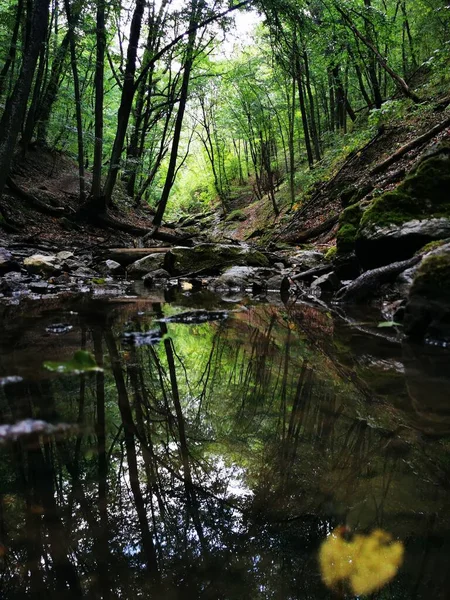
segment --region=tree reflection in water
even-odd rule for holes
[[[1,448],[0,478],[1,598],[141,598],[330,598],[321,581],[316,562],[318,545],[337,524],[346,523],[359,531],[380,526],[405,540],[407,561],[398,578],[378,596],[387,598],[445,598],[449,523],[447,484],[449,447],[442,437],[427,441],[417,428],[417,418],[390,398],[382,397],[361,368],[361,353],[353,347],[359,344],[322,312],[294,314],[266,305],[231,314],[227,321],[188,325],[162,322],[161,317],[173,307],[153,304],[140,317],[128,306],[90,307],[78,317],[78,347],[91,351],[104,372],[69,377],[55,376],[36,371],[34,378],[2,388],[0,402],[2,422],[14,422],[28,417],[80,424],[77,435],[24,437]],[[131,346],[121,342],[123,330],[146,331],[159,326],[163,340],[152,346]],[[407,398],[405,380],[396,383],[395,394]]]

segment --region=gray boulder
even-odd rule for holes
[[[339,278],[334,272],[330,272],[322,275],[318,277],[312,282],[311,286],[311,290],[316,293],[319,292],[334,292],[339,289],[341,283]]]
[[[157,287],[166,285],[171,276],[166,270],[161,268],[162,269],[157,269],[146,274],[142,278],[143,284],[149,287],[155,286]]]
[[[163,268],[164,264],[164,259],[165,255],[162,253],[152,253],[134,262],[127,267],[127,271],[128,275],[132,278],[139,278],[146,274],[159,269]]]
[[[383,226],[378,226],[371,224],[363,227],[359,230],[355,248],[357,258],[365,268],[373,268],[409,258],[417,251],[429,242],[450,238],[450,219],[441,216],[441,218],[417,219],[406,222],[400,225],[394,224]]]
[[[121,264],[116,261],[108,259],[98,265],[98,268],[101,274],[106,275],[118,275],[125,271]]]
[[[290,262],[292,266],[296,267],[300,271],[304,271],[321,266],[325,264],[325,260],[324,256],[321,252],[310,250],[303,250],[296,253],[290,257]]]
[[[205,273],[214,273],[225,267],[236,266],[268,267],[269,263],[268,259],[261,253],[246,245],[206,244],[199,244],[191,248],[183,247],[177,247],[173,248],[166,254],[165,267],[174,275],[182,275],[200,272]]]
[[[269,279],[275,275],[275,270],[268,268],[264,268],[241,266],[233,266],[227,270],[210,284],[210,288],[214,290],[244,290],[253,289],[255,285],[258,288],[265,288]]]

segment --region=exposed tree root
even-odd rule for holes
[[[407,269],[421,262],[422,256],[415,256],[407,260],[397,262],[365,272],[346,287],[338,291],[336,298],[339,302],[360,302],[364,300],[377,288],[382,284],[386,283],[393,280],[401,273]]]
[[[294,281],[312,281],[314,277],[322,275],[330,272],[333,270],[333,266],[331,265],[326,265],[318,267],[313,268],[293,276],[290,278]]]
[[[31,207],[43,214],[58,217],[66,216],[67,212],[63,207],[55,207],[51,206],[40,200],[34,196],[17,185],[11,177],[7,177],[6,183],[10,190],[17,196],[28,203]]]

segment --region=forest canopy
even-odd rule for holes
[[[350,150],[398,112],[426,110],[426,100],[448,84],[450,12],[446,0],[265,0],[257,2],[142,0],[129,2],[72,0],[19,0],[0,4],[0,97],[2,114],[0,124],[0,194],[11,180],[12,159],[42,147],[69,153],[78,163],[80,198],[90,217],[126,200],[133,207],[148,203],[154,210],[153,223],[158,227],[167,213],[202,208],[215,202],[228,214],[235,189],[244,189],[254,199],[269,198],[275,216],[280,212],[280,201],[294,207],[299,190],[311,180],[311,169],[323,165],[323,157]],[[240,44],[233,32],[248,11],[255,24]],[[283,183],[283,194],[275,196]]]

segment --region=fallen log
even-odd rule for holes
[[[421,262],[422,256],[418,255],[406,260],[397,262],[365,272],[351,283],[337,292],[336,296],[336,300],[340,302],[353,302],[357,303],[363,301],[375,290],[382,284],[392,281],[401,273],[407,269]]]
[[[444,129],[450,126],[450,117],[433,127],[425,133],[409,142],[400,148],[389,157],[374,167],[369,174],[372,176],[381,172],[402,158],[407,153],[430,140]]]
[[[33,208],[44,214],[46,214],[50,216],[61,217],[67,214],[67,210],[62,207],[54,207],[40,200],[28,192],[24,190],[9,176],[6,181],[6,183],[10,190],[20,198],[25,201]]]

